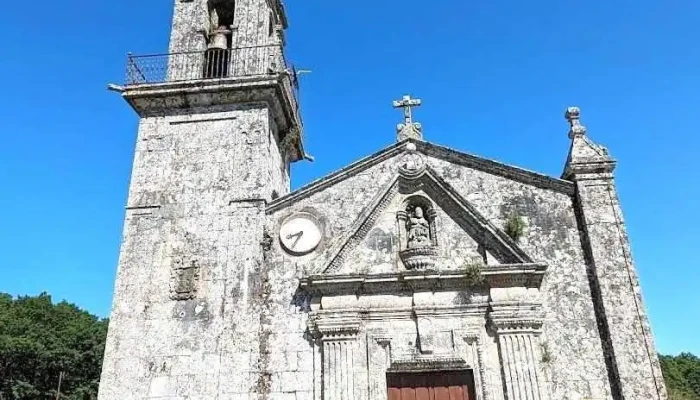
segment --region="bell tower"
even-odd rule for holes
[[[290,191],[289,164],[304,159],[295,72],[285,58],[284,30],[288,25],[281,0],[175,0],[170,45],[167,54],[127,57],[125,84],[110,88],[119,92],[140,118],[99,396],[100,400],[164,398],[250,398],[265,392],[266,372],[260,360],[265,348],[260,339],[263,322],[259,311],[264,307],[263,248],[269,237],[265,229],[265,207],[268,202]]]

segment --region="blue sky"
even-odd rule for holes
[[[700,103],[699,45],[700,1],[540,0],[535,2],[468,0],[357,0],[353,1],[287,0],[291,26],[288,32],[289,55],[298,67],[314,71],[302,78],[301,100],[308,150],[318,161],[293,166],[294,188],[395,142],[394,127],[401,117],[390,102],[407,92],[422,98],[425,105],[415,113],[430,141],[558,177],[568,150],[567,126],[562,114],[567,105],[579,105],[591,138],[607,146],[619,162],[617,182],[649,313],[660,352],[673,353],[685,350],[700,354],[700,272],[695,252],[700,241],[700,189],[694,172],[700,142],[696,120]],[[0,118],[3,144],[0,148],[0,208],[5,211],[0,236],[0,291],[16,294],[47,292],[106,317],[109,311],[137,123],[137,117],[118,95],[105,91],[107,82],[123,82],[125,53],[157,53],[166,51],[173,0],[59,1],[38,0],[32,3],[5,2],[0,18],[0,37],[5,38],[0,55]]]

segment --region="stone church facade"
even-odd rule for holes
[[[615,162],[606,149],[589,139],[576,107],[566,110],[571,148],[560,179],[473,156],[426,141],[410,110],[421,103],[407,96],[393,105],[406,111],[395,144],[298,190],[290,191],[290,163],[308,158],[303,148],[295,73],[284,57],[286,17],[280,0],[176,0],[169,55],[128,58],[126,86],[113,86],[140,116],[140,121],[99,399],[392,400],[407,399],[534,400],[586,399],[645,400],[667,398],[614,185]]]

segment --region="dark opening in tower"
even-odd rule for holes
[[[222,78],[228,76],[231,61],[232,33],[231,26],[233,25],[235,12],[235,0],[209,0],[208,4],[210,20],[208,46],[205,55],[204,69],[203,74],[204,78]]]

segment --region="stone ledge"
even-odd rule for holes
[[[300,283],[300,287],[315,295],[368,294],[425,291],[442,291],[458,289],[465,289],[469,287],[465,282],[468,275],[460,271],[409,271],[400,273],[351,275],[316,275],[303,278]],[[547,264],[535,263],[529,264],[513,264],[490,266],[485,267],[482,273],[485,287],[520,287],[539,288],[547,268]]]
[[[431,357],[421,356],[411,359],[399,359],[392,361],[390,368],[387,371],[387,373],[402,373],[421,372],[438,371],[442,372],[447,371],[454,371],[469,370],[474,369],[463,360],[463,359],[455,357]]]
[[[140,117],[150,117],[168,115],[176,115],[184,110],[196,107],[208,107],[220,105],[264,103],[270,107],[272,116],[282,132],[287,132],[296,127],[301,134],[302,126],[297,100],[289,75],[285,73],[273,73],[269,74],[219,79],[207,79],[149,84],[138,84],[125,86],[122,95]],[[306,155],[300,140],[296,154],[292,154],[291,161],[300,161]]]

